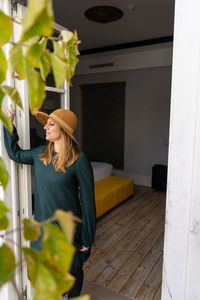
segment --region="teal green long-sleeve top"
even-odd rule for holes
[[[90,254],[90,250],[94,240],[96,225],[96,211],[94,195],[94,185],[93,172],[90,164],[85,154],[81,152],[73,165],[66,169],[66,173],[62,172],[57,172],[52,164],[45,166],[41,160],[40,155],[44,149],[44,146],[28,150],[22,150],[18,144],[19,138],[15,127],[12,135],[8,130],[4,128],[4,141],[9,157],[16,162],[22,164],[34,164],[35,170],[35,196],[34,200],[35,212],[35,219],[40,222],[50,218],[54,213],[56,209],[62,209],[66,211],[72,211],[77,216],[82,219],[82,223],[77,223],[74,239],[74,243],[76,250],[72,267],[77,267],[82,266],[83,262],[86,261]],[[36,242],[32,242],[32,247],[38,250],[41,250],[41,237]],[[79,252],[83,245],[90,248],[87,252]],[[79,198],[79,187],[80,189],[80,201]]]

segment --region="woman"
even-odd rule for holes
[[[77,224],[74,240],[74,244],[76,248],[76,252],[70,273],[76,278],[75,285],[68,294],[69,298],[79,296],[81,291],[83,280],[83,271],[82,266],[89,256],[95,233],[96,223],[96,213],[94,195],[94,184],[92,168],[85,154],[78,151],[78,143],[73,134],[77,125],[77,117],[72,111],[64,109],[57,109],[49,115],[39,111],[35,116],[44,126],[46,133],[46,140],[49,141],[48,146],[43,146],[28,150],[22,150],[18,145],[18,137],[15,126],[12,135],[4,127],[4,139],[7,152],[11,159],[21,164],[34,164],[35,168],[35,179],[36,183],[35,200],[35,219],[40,222],[51,217],[56,209],[62,209],[66,211],[71,211],[77,216],[82,219],[82,224]],[[41,250],[41,238],[31,244],[37,250]],[[6,108],[7,113],[13,121],[13,110]],[[80,187],[80,201],[78,196],[79,192]]]

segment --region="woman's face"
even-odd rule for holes
[[[61,129],[59,125],[57,125],[55,121],[50,118],[49,118],[45,126],[44,127],[45,131],[46,129],[46,140],[54,142],[58,141],[61,137]]]

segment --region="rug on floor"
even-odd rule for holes
[[[124,296],[112,290],[100,285],[88,280],[84,280],[82,292],[83,296],[84,294],[88,294],[91,296],[91,300],[135,300],[132,298],[130,298],[126,296]]]

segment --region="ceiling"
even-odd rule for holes
[[[53,0],[54,11],[56,22],[66,27],[70,30],[77,30],[79,38],[81,41],[80,50],[84,50],[122,44],[130,43],[147,40],[173,36],[174,6],[174,0]],[[123,11],[123,16],[120,20],[105,24],[92,21],[90,21],[85,17],[84,12],[88,9],[95,6],[101,6],[106,5],[117,7]]]

